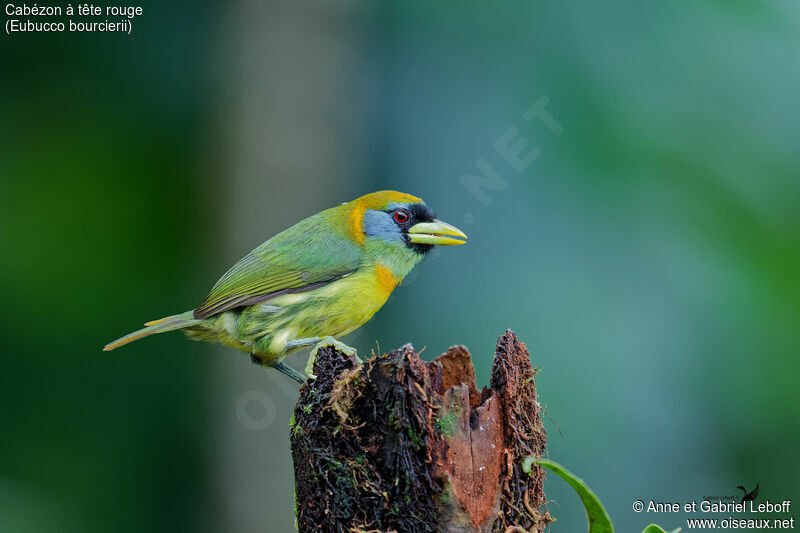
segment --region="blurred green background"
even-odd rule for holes
[[[225,268],[277,231],[321,209],[374,190],[392,188],[418,195],[470,236],[469,245],[436,253],[417,269],[369,324],[347,339],[363,353],[412,341],[430,359],[456,342],[471,348],[480,382],[486,384],[496,337],[511,326],[532,350],[541,401],[564,434],[548,423],[550,456],[583,477],[603,500],[619,531],[637,531],[651,521],[682,527],[684,516],[650,516],[631,511],[633,499],[685,502],[759,484],[765,500],[800,497],[800,208],[800,8],[796,2],[612,2],[472,4],[419,2],[145,2],[131,34],[20,34],[0,36],[0,354],[0,530],[17,532],[84,531],[292,531],[293,486],[287,427],[298,388],[282,376],[260,370],[241,354],[167,334],[106,354],[102,345],[152,319],[195,307]],[[556,533],[586,530],[581,505],[565,485],[553,479],[546,486]],[[516,169],[495,145],[527,141]],[[487,187],[464,186],[487,164],[495,174]],[[553,120],[522,117],[538,101]]]

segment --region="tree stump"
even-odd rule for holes
[[[424,362],[410,344],[360,364],[330,347],[319,350],[315,368],[317,379],[303,384],[291,424],[291,444],[295,470],[297,526],[300,532],[364,533],[447,532],[541,532],[551,520],[542,487],[544,471],[536,464],[528,475],[522,469],[522,461],[530,455],[542,457],[546,442],[528,349],[510,329],[498,340],[489,388],[477,389],[470,354],[464,346],[455,346],[431,362]]]

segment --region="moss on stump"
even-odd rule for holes
[[[546,442],[528,349],[510,329],[498,340],[489,388],[478,391],[469,352],[462,346],[455,346],[431,362],[423,362],[410,344],[361,364],[332,348],[320,349],[315,368],[317,379],[303,385],[291,425],[291,443],[295,470],[298,530],[302,532],[370,533],[441,532],[541,532],[551,520],[542,487],[544,471],[536,464],[529,475],[522,471],[522,461],[529,456],[543,456]]]

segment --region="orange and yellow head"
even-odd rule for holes
[[[358,198],[342,206],[347,212],[348,234],[362,246],[369,237],[381,239],[387,243],[401,244],[422,255],[430,250],[433,245],[454,245],[463,244],[467,237],[461,230],[435,218],[433,211],[419,198],[412,195],[395,191],[378,191]]]

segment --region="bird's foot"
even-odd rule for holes
[[[318,350],[323,347],[331,347],[338,351],[356,359],[357,364],[361,364],[361,360],[358,358],[356,349],[341,342],[330,336],[326,336],[321,338],[311,351],[305,369],[305,375],[310,379],[316,379],[316,375],[313,374],[313,367],[315,363]]]
[[[296,381],[301,384],[305,382],[307,378],[306,374],[302,373],[280,361],[278,361],[272,365],[272,367],[282,373]]]

